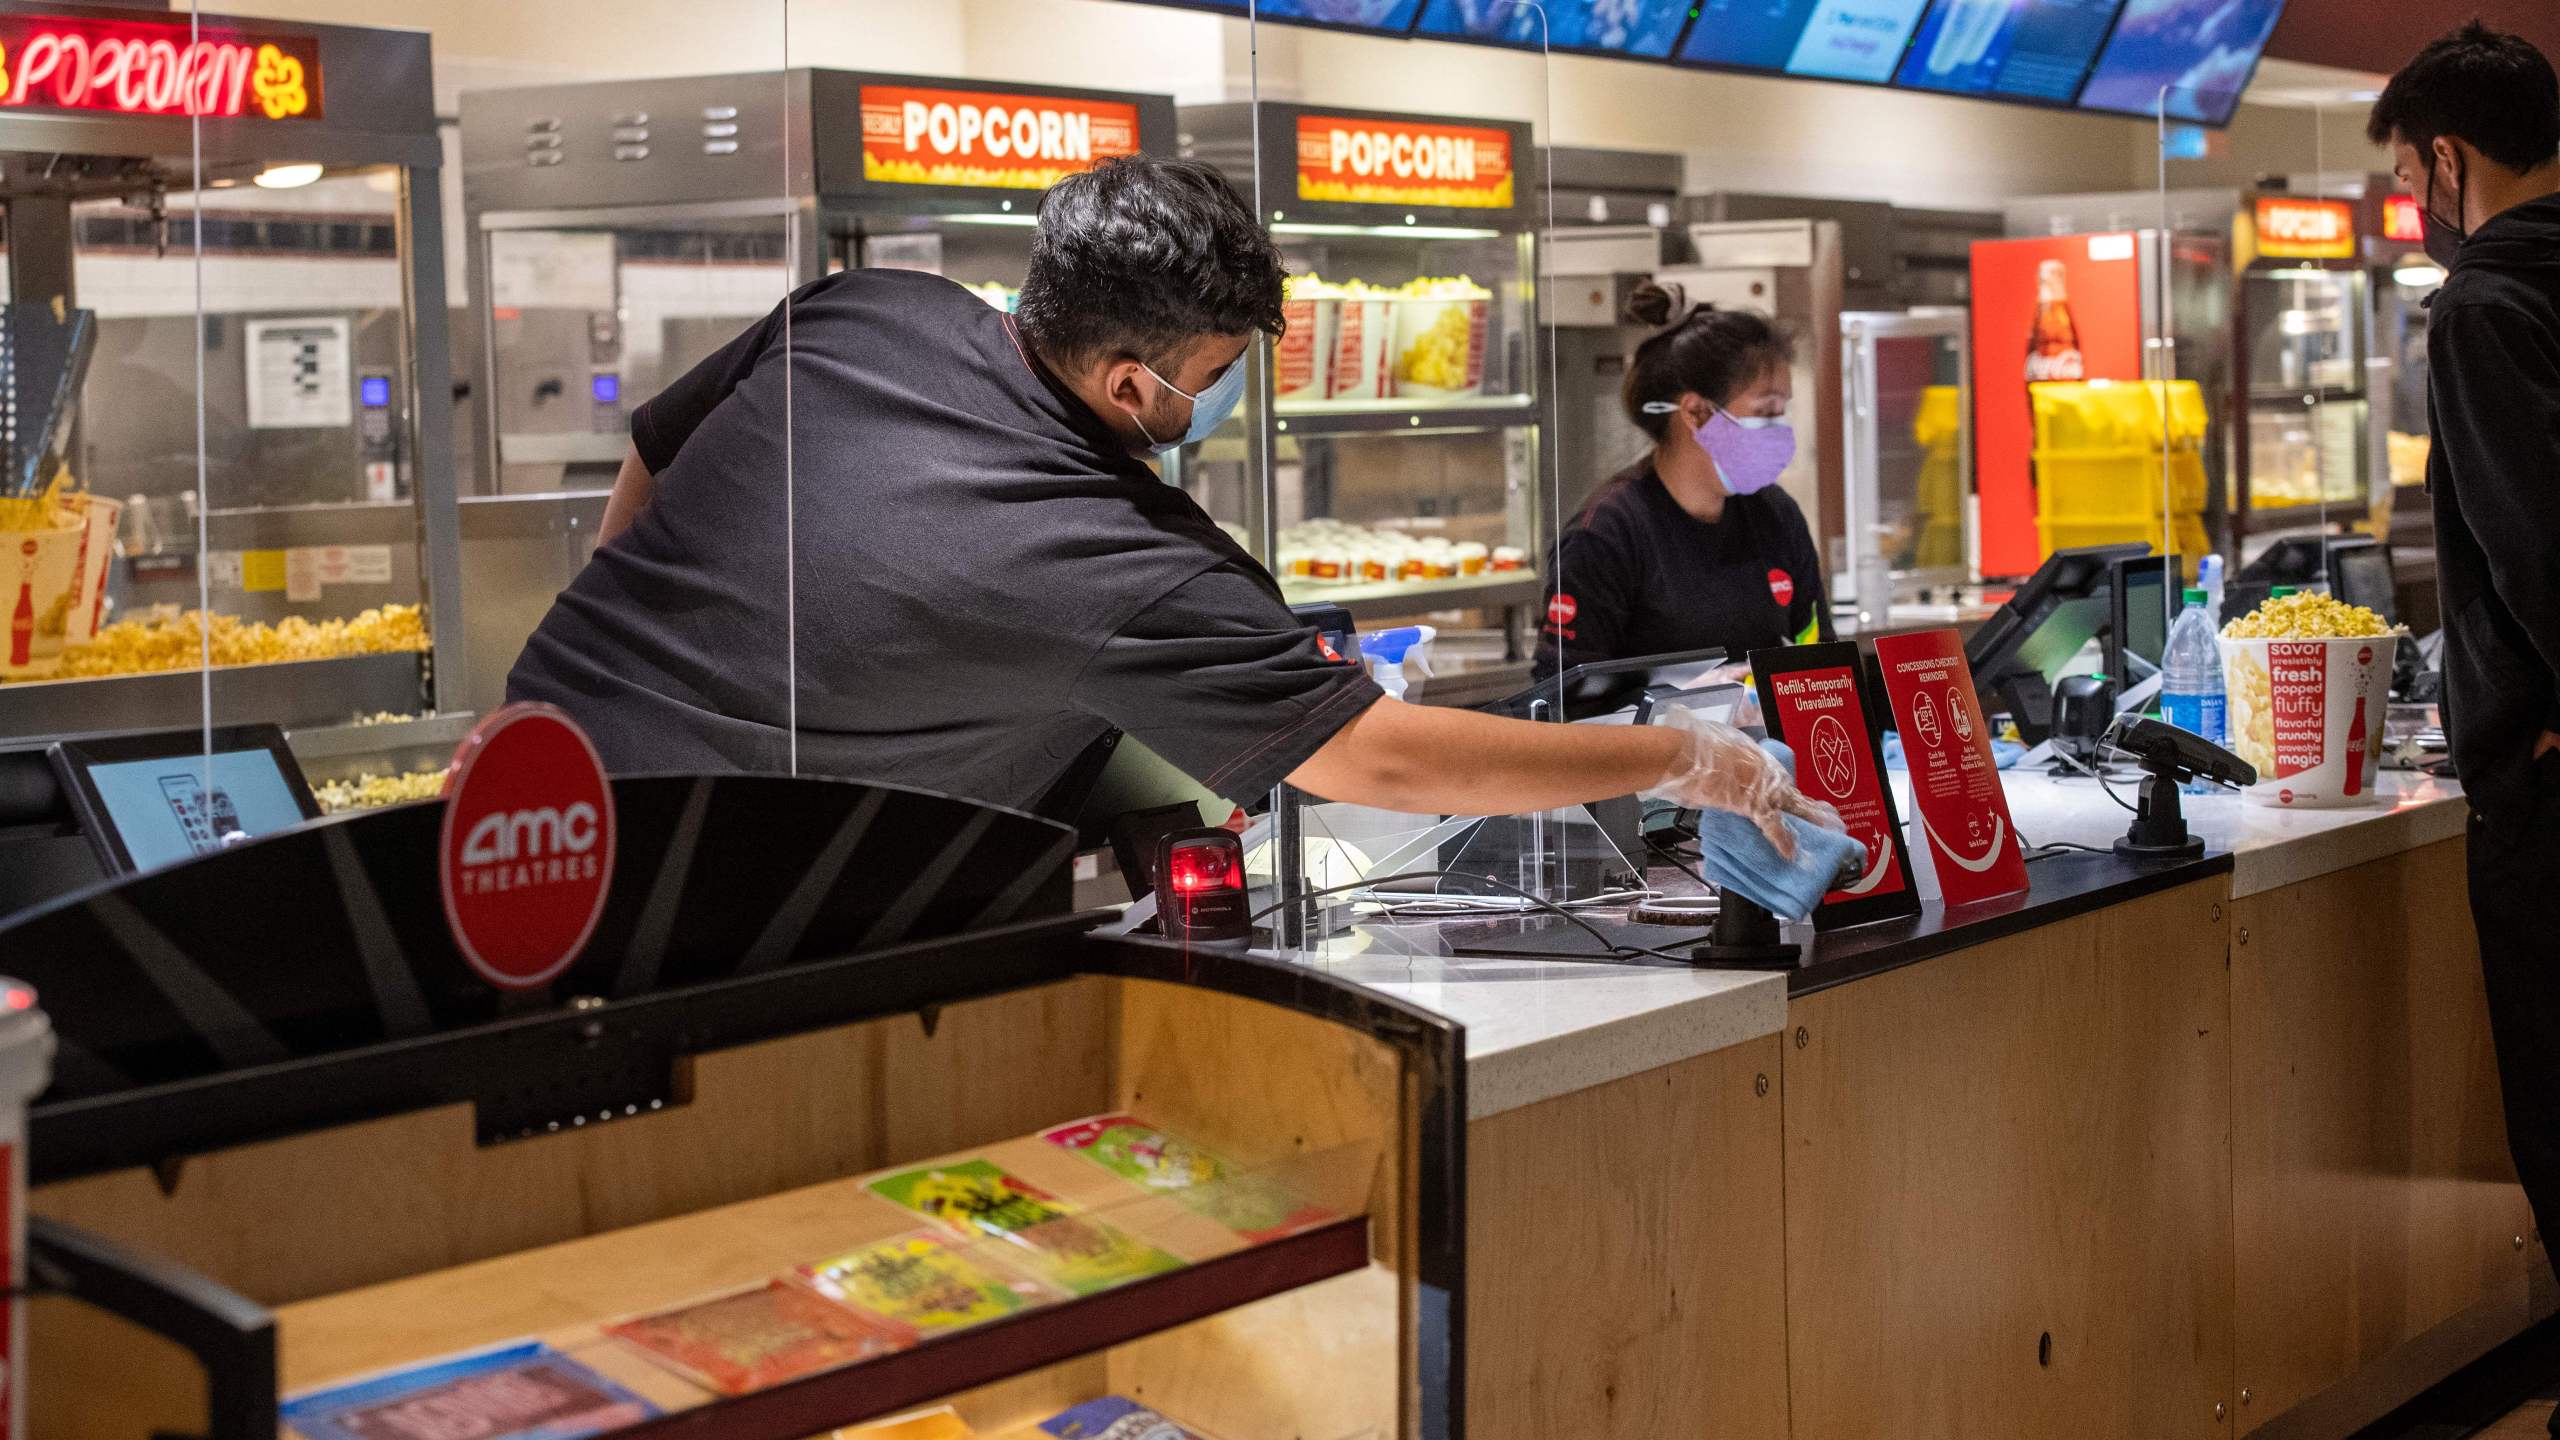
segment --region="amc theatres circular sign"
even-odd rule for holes
[[[589,739],[562,711],[547,705],[520,703],[504,707],[485,719],[458,748],[444,816],[440,849],[441,892],[453,938],[467,962],[493,985],[513,989],[539,987],[555,978],[579,955],[603,912],[614,866],[615,824],[612,794],[602,763]]]

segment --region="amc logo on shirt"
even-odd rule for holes
[[[1549,631],[1569,639],[1573,637],[1574,631],[1569,628],[1578,614],[1578,603],[1570,593],[1558,592],[1549,601],[1546,610]]]
[[[1790,573],[1780,568],[1772,568],[1767,573],[1767,580],[1772,597],[1782,609],[1790,607],[1795,596],[1795,583]]]

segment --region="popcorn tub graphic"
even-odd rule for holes
[[[2304,639],[2223,638],[2220,642],[2225,671],[2228,748],[2257,769],[2260,781],[2242,792],[2247,804],[2299,809],[2378,805],[2376,786],[2397,636],[2386,636]]]

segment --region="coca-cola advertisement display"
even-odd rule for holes
[[[2037,528],[2034,419],[2031,384],[2142,379],[2141,281],[2137,239],[2130,233],[1977,242],[1971,256],[1976,466],[1980,499],[1981,565],[1985,576],[2025,576],[2044,559]]]

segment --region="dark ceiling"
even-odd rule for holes
[[[2553,0],[2291,0],[2266,53],[2287,60],[2383,73],[2395,71],[2431,39],[2476,16],[2493,26],[2523,34],[2560,62],[2560,5]]]

